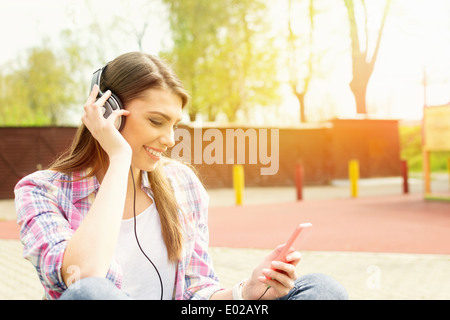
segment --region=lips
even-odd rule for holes
[[[144,145],[144,149],[151,155],[159,159],[164,151],[162,150],[152,148],[145,146]]]

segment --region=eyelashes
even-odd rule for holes
[[[149,119],[149,120],[154,126],[159,127],[163,125],[164,124],[160,121],[152,119]],[[175,124],[173,127],[174,130],[178,128],[178,124]]]
[[[162,122],[156,120],[150,119],[149,120],[153,125],[158,126],[162,125]]]

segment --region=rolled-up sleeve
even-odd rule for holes
[[[57,187],[49,182],[28,176],[23,179],[16,185],[15,192],[15,203],[17,215],[17,220],[20,226],[20,238],[24,247],[23,252],[24,258],[30,261],[35,268],[42,284],[45,290],[46,298],[53,299],[58,297],[67,288],[61,276],[61,268],[65,249],[70,238],[72,237],[73,231],[61,210],[62,195],[59,192]]]

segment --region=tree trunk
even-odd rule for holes
[[[305,97],[305,93],[300,93],[296,91],[293,92],[298,100],[299,104],[300,119],[300,123],[306,123],[305,106],[304,101]]]
[[[301,89],[298,82],[297,75],[291,73],[294,72],[298,72],[295,69],[296,63],[296,59],[295,57],[297,53],[296,48],[295,41],[297,37],[294,33],[292,29],[290,11],[291,13],[291,1],[289,0],[288,5],[288,29],[289,33],[288,42],[289,49],[291,53],[292,61],[288,63],[288,68],[295,68],[291,70],[289,82],[293,93],[296,97],[299,102],[300,123],[306,123],[307,121],[305,111],[305,97],[308,91],[310,82],[312,78],[313,70],[313,64],[314,22],[315,10],[313,4],[313,0],[309,0],[309,20],[310,24],[309,37],[309,52],[307,64],[308,68],[308,72],[303,76],[303,85]],[[303,47],[302,50],[306,50]]]
[[[373,71],[373,65],[364,61],[364,57],[357,58],[354,55],[353,60],[353,77],[349,85],[355,99],[356,107],[357,114],[367,114],[366,101],[366,94],[369,80],[371,75]]]
[[[379,30],[377,36],[375,49],[373,55],[369,58],[368,49],[369,35],[367,25],[367,14],[364,0],[361,1],[364,8],[365,15],[364,18],[365,27],[364,29],[366,42],[362,49],[359,39],[359,31],[356,23],[353,0],[344,0],[348,15],[350,26],[352,57],[352,69],[353,77],[350,86],[355,98],[356,110],[358,114],[367,114],[366,101],[366,95],[368,83],[373,72],[379,49],[386,19],[390,4],[390,0],[387,0],[384,10]]]

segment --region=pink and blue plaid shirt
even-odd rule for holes
[[[15,203],[20,227],[20,237],[24,247],[23,256],[32,263],[45,290],[45,299],[57,299],[67,287],[62,279],[61,268],[64,252],[69,240],[88,212],[93,202],[100,185],[96,177],[80,179],[86,172],[74,172],[72,176],[49,170],[42,170],[29,175],[17,183],[15,190]],[[195,174],[187,166],[171,160],[164,168],[181,210],[179,216],[184,232],[184,244],[181,258],[178,262],[176,274],[174,299],[208,299],[215,291],[219,290],[218,279],[213,269],[212,262],[207,252],[209,237],[207,218],[209,197]],[[122,276],[121,267],[113,257],[106,277],[121,288]],[[153,197],[147,174],[143,172],[141,187],[149,196]]]

